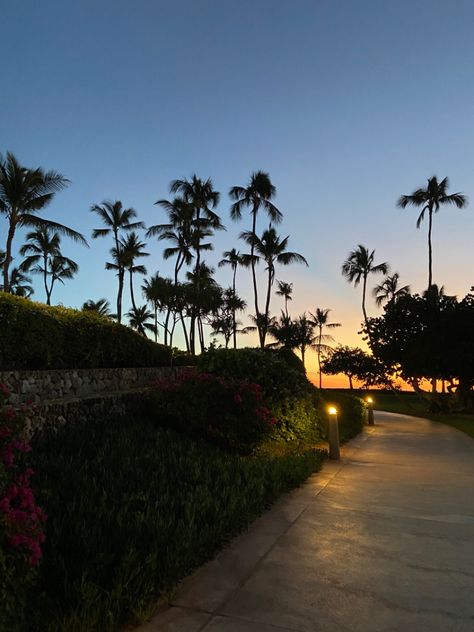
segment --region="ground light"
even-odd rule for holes
[[[374,419],[373,402],[373,398],[369,396],[366,399],[368,414],[368,425],[374,425]]]
[[[328,434],[329,442],[329,458],[335,460],[340,460],[339,430],[338,425],[338,410],[333,406],[328,407],[329,419],[329,430]]]

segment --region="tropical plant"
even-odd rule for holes
[[[277,281],[277,286],[276,295],[283,297],[285,302],[285,313],[288,318],[288,302],[292,300],[293,284],[282,281]]]
[[[270,307],[271,293],[275,277],[275,265],[288,265],[294,263],[300,263],[308,265],[306,259],[301,255],[297,253],[287,251],[289,236],[281,239],[272,226],[263,232],[261,239],[250,231],[244,231],[241,236],[251,248],[251,257],[255,257],[258,262],[261,258],[266,263],[267,279],[267,290],[264,315],[269,319],[270,311]],[[263,327],[259,327],[260,343],[262,348],[264,348],[266,336],[268,329],[266,324],[262,323]],[[260,313],[258,311],[257,318]]]
[[[384,366],[378,359],[359,348],[338,345],[332,352],[331,355],[324,359],[322,365],[322,369],[325,374],[332,375],[344,374],[349,380],[349,389],[353,389],[353,380],[356,379],[365,387],[377,385],[392,387],[390,378]]]
[[[329,322],[329,315],[330,309],[316,308],[315,312],[310,316],[312,317],[314,326],[316,327],[318,332],[316,338],[314,347],[317,353],[319,380],[319,388],[322,389],[322,382],[321,359],[322,355],[329,355],[331,352],[331,348],[330,343],[334,342],[334,339],[331,335],[323,333],[325,328],[333,329],[341,326],[341,323],[333,323]]]
[[[152,307],[154,314],[154,328],[155,342],[157,341],[158,333],[158,313],[162,311],[166,303],[166,299],[168,294],[168,284],[166,279],[160,276],[158,272],[156,274],[145,280],[142,286],[142,292],[143,296]]]
[[[63,284],[65,279],[71,279],[78,270],[78,265],[71,259],[63,255],[61,249],[61,236],[56,232],[51,232],[49,228],[41,227],[36,230],[26,234],[27,241],[20,249],[20,255],[25,258],[20,266],[20,271],[25,272],[30,271],[34,274],[39,274],[43,277],[43,281],[46,294],[46,302],[50,306],[54,283],[59,280]]]
[[[252,228],[250,232],[252,236],[250,242],[251,250],[248,262],[252,270],[252,275],[254,294],[255,318],[260,321],[260,314],[258,296],[258,291],[255,266],[257,261],[254,257],[255,242],[257,238],[257,215],[261,209],[265,211],[271,222],[278,223],[282,220],[282,214],[272,201],[276,195],[276,188],[271,182],[269,174],[262,171],[258,171],[251,174],[250,181],[246,187],[238,186],[232,187],[229,192],[231,199],[235,201],[231,208],[230,214],[233,220],[237,220],[241,219],[243,209],[249,208],[252,219]],[[265,344],[265,332],[259,328],[260,345],[263,348]]]
[[[135,302],[133,284],[133,275],[136,274],[146,275],[146,269],[144,265],[135,263],[137,259],[139,259],[150,255],[144,251],[146,244],[140,240],[138,235],[134,230],[125,236],[119,243],[119,246],[121,255],[118,259],[129,273],[129,278],[130,296],[133,308],[136,313],[137,309],[137,306]],[[139,333],[145,334],[144,330]]]
[[[436,178],[438,177],[434,176],[428,179],[426,188],[419,188],[409,195],[402,195],[397,202],[398,206],[402,208],[409,206],[421,207],[421,211],[416,224],[417,228],[419,228],[427,212],[428,216],[428,290],[432,284],[432,227],[433,213],[438,212],[441,206],[448,205],[453,205],[460,209],[467,205],[467,197],[461,193],[448,194],[449,181],[447,177],[440,181]]]
[[[149,322],[151,320],[154,318],[153,312],[149,311],[146,306],[140,306],[138,307],[132,307],[127,314],[129,321],[130,327],[135,330],[142,335],[146,337],[146,330],[154,333],[156,332],[155,325]]]
[[[6,243],[5,260],[3,266],[3,283],[4,291],[9,292],[10,288],[9,266],[11,261],[12,245],[17,228],[25,227],[48,228],[60,234],[68,236],[75,241],[87,246],[87,241],[80,233],[62,224],[36,216],[52,201],[56,192],[65,188],[69,182],[65,177],[54,171],[45,171],[40,168],[32,169],[22,166],[13,154],[8,152],[5,158],[0,155],[0,212],[6,216],[8,227]]]
[[[82,311],[92,312],[104,317],[112,317],[110,310],[110,303],[106,298],[102,298],[97,301],[91,299],[84,302],[82,306]]]
[[[305,354],[307,349],[314,346],[316,341],[316,337],[314,333],[314,322],[306,316],[306,312],[297,318],[294,322],[295,328],[295,348],[299,349],[303,366],[305,366]]]
[[[362,310],[365,324],[367,327],[368,319],[366,308],[366,297],[367,281],[369,274],[387,274],[389,267],[388,263],[384,262],[380,264],[374,264],[375,250],[369,251],[364,245],[359,245],[354,251],[351,251],[342,266],[342,273],[348,282],[353,283],[356,288],[362,280]],[[368,334],[370,341],[370,332]]]
[[[19,268],[15,267],[10,270],[10,293],[16,296],[24,297],[25,298],[29,298],[34,292],[32,285],[31,286],[32,281],[31,277],[22,272]],[[0,285],[0,291],[4,291],[3,286],[4,285]]]
[[[399,273],[395,273],[386,277],[384,281],[373,289],[373,293],[377,306],[382,306],[384,302],[388,302],[392,300],[395,300],[399,297],[410,293],[410,285],[399,286]]]
[[[121,201],[104,200],[101,204],[95,204],[91,206],[90,210],[98,215],[106,227],[93,230],[92,237],[95,238],[112,235],[113,239],[113,247],[117,254],[120,250],[120,241],[123,233],[131,230],[144,229],[145,227],[144,223],[140,221],[133,221],[137,216],[136,211],[132,208],[124,209]],[[117,299],[117,319],[120,324],[122,315],[122,302],[125,268],[120,257],[117,257],[116,263],[117,267],[118,286]]]
[[[237,327],[242,324],[236,318],[236,312],[243,311],[246,307],[246,302],[238,296],[233,288],[228,288],[220,291],[220,298],[216,300],[216,304],[209,321],[214,334],[221,334],[224,336],[225,346],[227,349],[232,335],[234,338],[234,348],[236,348],[235,344],[236,340]],[[245,333],[241,328],[239,333]]]
[[[239,265],[243,265],[242,257],[237,249],[233,248],[232,249],[223,253],[223,259],[220,260],[218,266],[221,267],[226,266],[230,266],[232,270],[232,289],[235,296],[236,292],[236,277],[237,269]],[[237,346],[236,338],[237,328],[236,315],[234,311],[232,318],[233,318],[233,345],[235,349]]]

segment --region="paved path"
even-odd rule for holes
[[[140,632],[340,632],[349,631],[372,632],[398,631],[409,632],[474,632],[474,440],[454,429],[422,419],[387,413],[376,413],[376,425],[345,447],[341,463],[327,463],[322,472],[310,478],[307,483],[287,496],[253,524],[250,530],[181,585],[171,608],[164,609],[149,623],[139,628]]]

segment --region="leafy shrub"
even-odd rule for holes
[[[322,400],[326,409],[330,405],[334,405],[338,410],[338,416],[340,440],[343,443],[354,437],[361,432],[366,420],[366,404],[361,398],[351,394],[339,392],[336,390],[327,390],[322,392]]]
[[[51,307],[0,292],[0,327],[3,332],[0,354],[0,370],[13,369],[107,368],[126,367],[167,366],[170,362],[170,350],[141,336],[129,328],[114,322],[97,314],[58,307]]]
[[[249,379],[261,385],[266,403],[274,417],[279,421],[273,439],[311,443],[321,438],[323,431],[321,415],[321,405],[317,389],[308,381],[304,373],[290,366],[288,360],[278,352],[248,348],[244,349],[222,349],[210,351],[199,358],[198,368],[228,379]]]
[[[9,391],[0,383],[0,630],[18,630],[24,615],[26,589],[35,577],[35,568],[42,557],[41,545],[44,540],[43,527],[46,517],[40,508],[36,505],[34,496],[30,486],[30,481],[33,471],[26,466],[24,455],[32,449],[22,438],[24,423],[23,415],[8,404]]]
[[[241,457],[159,427],[153,420],[122,419],[113,424],[89,423],[85,426],[65,426],[57,434],[37,436],[34,441],[35,466],[42,476],[36,481],[38,495],[48,508],[48,530],[40,579],[31,607],[36,619],[30,623],[29,632],[115,630],[118,624],[132,617],[144,618],[159,595],[173,588],[177,582],[210,558],[225,543],[240,532],[281,494],[298,485],[320,466],[323,456],[318,450],[280,457]]]
[[[198,438],[203,438],[223,448],[248,455],[270,435],[276,422],[270,411],[264,404],[262,390],[259,385],[244,380],[227,380],[208,373],[188,373],[156,381],[156,389],[150,397],[150,415],[163,425]]]

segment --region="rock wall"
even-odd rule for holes
[[[36,404],[60,400],[78,399],[100,394],[107,394],[124,392],[150,385],[154,380],[180,372],[192,369],[185,367],[174,368],[164,367],[147,367],[145,368],[99,369],[27,371],[0,371],[0,383],[6,384],[11,393],[11,402],[16,405],[30,402]]]

